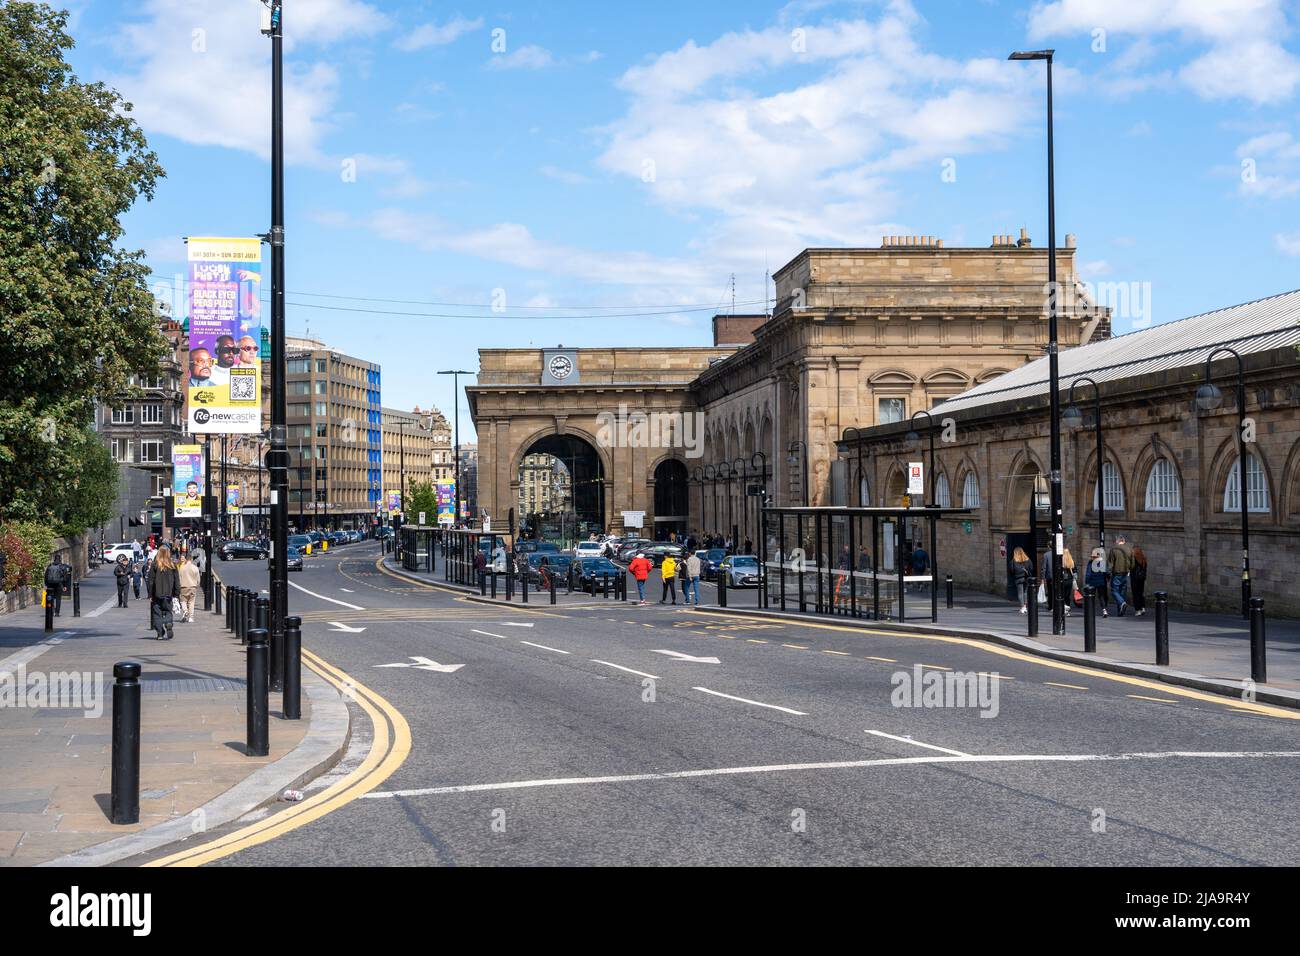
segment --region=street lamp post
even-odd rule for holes
[[[1105,515],[1104,450],[1101,419],[1101,407],[1099,390],[1096,382],[1090,377],[1082,376],[1074,379],[1071,383],[1067,400],[1069,406],[1062,415],[1065,425],[1073,430],[1082,427],[1083,421],[1082,413],[1074,401],[1075,386],[1083,382],[1092,386],[1094,393],[1094,431],[1096,448],[1097,472],[1097,497],[1099,546],[1105,551]]]
[[[744,482],[748,471],[746,461],[743,457],[739,457],[732,462],[731,473],[740,479],[740,488],[739,503],[742,513],[742,524],[744,535],[748,536],[748,508],[746,491]],[[741,542],[740,528],[732,528],[736,539],[737,553],[740,553]],[[739,464],[739,471],[734,467]]]
[[[702,534],[706,534],[708,530],[706,500],[703,485],[704,481],[703,468],[698,466],[694,470],[692,476],[698,487],[701,498],[701,504],[700,527]]]
[[[863,444],[860,427],[852,426],[845,429],[843,435],[846,442],[850,432],[854,432],[854,440],[856,444],[857,475],[857,494],[859,507],[866,507],[868,503],[862,494],[864,473],[863,456]]]
[[[444,370],[437,373],[441,375],[453,375],[454,463],[454,505],[455,509],[454,526],[459,526],[461,519],[461,488],[460,465],[459,424],[459,388],[458,381],[461,374],[470,375],[475,374],[466,370]]]
[[[272,390],[271,413],[271,450],[267,460],[271,476],[272,536],[270,571],[272,646],[283,646],[284,620],[287,613],[287,536],[288,480],[286,374],[284,180],[283,61],[282,3],[278,0],[268,0],[270,8],[269,35],[272,41],[271,229],[268,237],[271,248],[271,362]]]
[[[920,436],[915,429],[915,420],[918,415],[923,415],[927,418],[928,424],[927,432],[929,439],[929,462],[928,503],[933,506],[937,506],[935,491],[936,484],[935,463],[935,427],[933,419],[929,412],[924,410],[917,410],[911,417],[906,440],[912,442],[919,441]]]
[[[732,543],[733,554],[736,544],[734,541],[734,536],[730,534],[732,521],[731,486],[731,466],[729,462],[724,461],[717,464],[718,474],[718,479],[726,481],[726,490],[724,497],[726,501],[727,511],[727,518],[725,527],[729,534],[723,537],[733,538]],[[721,469],[726,468],[725,474]]]
[[[1059,635],[1065,632],[1064,604],[1061,599],[1062,557],[1064,542],[1062,506],[1061,444],[1057,304],[1059,291],[1057,285],[1054,195],[1054,163],[1052,73],[1054,50],[1012,52],[1010,60],[1044,60],[1046,64],[1047,96],[1047,179],[1048,201],[1048,277],[1049,341],[1047,349],[1049,361],[1050,447],[1050,482],[1053,565],[1053,588],[1057,599],[1052,603],[1053,633]]]
[[[1241,522],[1242,564],[1241,588],[1242,594],[1242,613],[1244,618],[1249,618],[1252,587],[1249,568],[1249,529],[1248,472],[1246,445],[1246,397],[1244,363],[1239,353],[1230,347],[1220,346],[1207,356],[1205,370],[1205,383],[1198,388],[1196,396],[1197,406],[1204,411],[1215,411],[1222,405],[1222,391],[1211,382],[1211,364],[1218,355],[1226,353],[1231,355],[1237,360],[1237,375],[1236,396],[1238,425],[1237,432],[1238,459],[1237,464],[1237,480]]]
[[[803,507],[809,507],[808,460],[808,452],[806,443],[801,440],[794,440],[789,445],[787,451],[787,464],[801,464],[801,471],[803,498]],[[801,448],[801,457],[796,457],[795,447]]]

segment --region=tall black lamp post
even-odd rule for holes
[[[1101,406],[1098,386],[1092,378],[1082,375],[1071,382],[1067,401],[1070,406],[1062,413],[1065,425],[1073,430],[1083,427],[1083,414],[1074,401],[1075,386],[1081,383],[1086,383],[1091,386],[1094,392],[1094,429],[1096,448],[1097,472],[1097,496],[1099,545],[1105,552],[1105,509],[1104,460],[1104,450],[1101,417]]]
[[[936,481],[935,444],[935,424],[929,412],[924,410],[917,410],[911,417],[906,440],[913,442],[919,441],[920,436],[916,429],[915,423],[917,416],[923,415],[927,418],[928,424],[927,431],[929,439],[929,458],[928,503],[932,506],[938,506],[935,494]]]
[[[1064,537],[1062,507],[1061,425],[1060,418],[1058,326],[1057,310],[1059,291],[1057,283],[1054,196],[1054,171],[1052,69],[1054,50],[1012,52],[1010,60],[1042,60],[1046,62],[1047,98],[1048,276],[1048,299],[1049,341],[1047,349],[1049,362],[1050,443],[1050,484],[1054,589],[1059,598],[1061,590]],[[1059,635],[1065,632],[1064,604],[1058,599],[1052,603],[1053,633]]]
[[[699,488],[699,492],[701,497],[701,506],[700,529],[702,535],[708,533],[706,500],[703,487],[704,479],[702,467],[697,466],[693,471],[692,477]]]
[[[731,473],[739,479],[739,504],[742,514],[742,520],[741,527],[735,529],[737,553],[741,553],[739,549],[743,546],[742,529],[744,537],[748,535],[748,501],[745,482],[748,470],[746,459],[738,456],[732,463]]]
[[[1206,359],[1205,374],[1206,381],[1197,390],[1196,399],[1197,407],[1204,411],[1215,411],[1222,405],[1222,391],[1211,382],[1211,364],[1219,354],[1231,354],[1237,360],[1237,379],[1236,392],[1238,425],[1237,432],[1238,458],[1237,468],[1238,492],[1241,520],[1242,568],[1241,588],[1242,594],[1242,613],[1244,618],[1249,618],[1252,585],[1249,568],[1249,501],[1247,453],[1246,448],[1246,397],[1244,364],[1240,354],[1230,347],[1217,347]]]

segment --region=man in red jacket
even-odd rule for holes
[[[642,554],[637,554],[628,567],[635,580],[638,593],[638,605],[647,604],[644,596],[645,584],[652,567],[651,561]]]

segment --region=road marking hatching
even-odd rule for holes
[[[313,597],[357,611],[362,611],[366,610],[365,608],[340,600],[322,595],[307,589],[292,581],[286,582],[294,588]]]
[[[944,755],[869,759],[848,761],[745,766],[664,772],[585,777],[554,778],[388,791],[373,791],[362,795],[362,799],[383,799],[562,786],[613,784],[732,775],[938,764],[980,764],[1042,762],[1074,763],[1078,762],[1185,759],[1300,759],[1300,751],[1274,752],[1161,752],[1106,754],[1080,754],[957,756]]]
[[[640,676],[654,680],[659,680],[658,676],[629,668],[621,665],[606,661],[595,659],[591,659],[592,662],[607,666]]]
[[[898,736],[875,730],[865,730],[866,733],[923,748],[961,757],[969,757],[973,755],[959,751],[921,742],[909,737]]]
[[[571,654],[569,653],[571,652],[560,649],[527,641],[521,640],[519,643],[565,655]]]
[[[776,705],[769,704],[745,698],[735,696],[723,693],[699,686],[691,688],[693,689],[708,694],[727,699],[752,705],[775,710],[797,716],[808,716],[807,713]]]

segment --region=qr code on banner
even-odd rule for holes
[[[252,402],[256,400],[257,375],[255,369],[247,372],[231,370],[230,379],[230,402]]]

